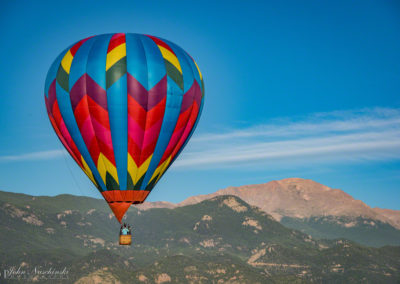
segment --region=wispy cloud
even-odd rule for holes
[[[318,113],[305,117],[293,119],[276,119],[264,124],[240,129],[234,129],[221,133],[204,133],[193,138],[181,156],[175,163],[174,168],[212,168],[237,166],[241,167],[264,164],[272,166],[278,164],[290,164],[297,162],[310,164],[315,163],[387,160],[400,159],[400,109],[376,108],[359,110]],[[65,150],[51,150],[4,156],[0,156],[0,162],[10,162],[46,160],[59,158],[66,154]]]
[[[338,111],[322,113],[316,113],[304,118],[299,118],[295,121],[288,119],[281,118],[262,125],[258,125],[243,129],[234,129],[229,132],[221,133],[209,133],[193,138],[192,141],[204,141],[223,140],[236,138],[257,137],[265,137],[269,138],[311,134],[316,135],[322,133],[352,131],[356,131],[369,128],[379,128],[400,125],[400,109],[374,108],[376,109],[367,109],[348,111]]]
[[[201,167],[238,166],[265,163],[290,163],[295,160],[302,159],[303,163],[324,162],[338,162],[375,160],[400,159],[400,109],[377,108],[369,109],[323,113],[314,114],[307,117],[299,118],[295,121],[286,119],[275,120],[265,124],[242,129],[236,129],[223,133],[208,133],[200,135],[192,140],[187,150],[176,163],[176,167]]]
[[[29,161],[46,160],[53,159],[61,157],[66,154],[64,150],[49,150],[47,151],[39,151],[35,152],[18,154],[12,155],[0,156],[0,162],[10,162],[25,161]]]

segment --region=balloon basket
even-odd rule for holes
[[[131,235],[120,235],[119,238],[119,244],[122,245],[131,245],[132,240]]]

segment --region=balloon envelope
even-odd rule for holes
[[[116,33],[93,36],[79,41],[61,53],[53,63],[48,72],[45,85],[45,102],[50,121],[57,135],[68,152],[101,193],[115,214],[119,222],[131,204],[142,203],[159,180],[181,152],[196,127],[203,106],[204,88],[202,75],[195,61],[180,47],[168,41],[148,35]]]

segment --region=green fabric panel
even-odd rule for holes
[[[106,88],[108,89],[111,85],[117,81],[124,75],[127,73],[127,65],[126,56],[125,56],[115,63],[106,73]]]

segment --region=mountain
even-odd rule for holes
[[[171,209],[155,208],[141,211],[131,206],[124,220],[134,226],[133,244],[130,248],[117,245],[119,226],[105,202],[97,199],[67,195],[52,197],[36,197],[20,194],[0,192],[0,268],[3,273],[1,283],[15,283],[11,276],[24,282],[28,279],[41,283],[267,283],[308,283],[312,282],[347,283],[393,283],[400,280],[400,247],[369,248],[346,240],[317,240],[309,235],[285,227],[268,214],[233,195],[217,196],[198,203]],[[56,275],[56,279],[50,279],[54,274],[38,273],[33,271],[52,271],[65,271]],[[25,272],[24,276],[11,271]]]
[[[140,210],[146,210],[156,208],[163,208],[172,209],[177,207],[177,205],[173,203],[164,201],[158,201],[154,202],[145,202],[141,204],[136,205],[136,208]]]
[[[374,210],[374,211],[390,220],[392,225],[396,228],[400,229],[400,210],[383,209],[376,207],[372,209]]]
[[[267,283],[366,283],[397,283],[400,279],[400,247],[388,246],[380,248],[365,247],[346,240],[317,240],[307,234],[285,227],[259,208],[248,204],[235,195],[217,196],[198,203],[171,209],[157,208],[141,210],[131,206],[124,220],[134,226],[132,247],[117,245],[119,225],[104,201],[91,198],[66,195],[51,197],[36,197],[20,194],[0,192],[0,253],[1,283],[17,283],[9,276],[19,279],[24,283],[32,279],[39,283]],[[38,273],[33,271],[43,271],[48,273]]]
[[[223,195],[234,195],[269,214],[286,226],[300,230],[317,238],[327,238],[331,239],[346,238],[369,246],[400,245],[400,211],[386,209],[372,208],[339,189],[334,189],[311,180],[296,178],[290,178],[263,184],[229,187],[207,195],[193,196],[175,205],[171,203],[161,204],[143,204],[142,211],[148,208],[161,207],[174,208],[198,203],[204,200]]]
[[[334,189],[311,180],[296,178],[289,178],[278,181],[272,181],[265,184],[253,185],[249,185],[238,187],[229,187],[208,195],[203,195],[191,197],[180,203],[179,206],[183,206],[196,203],[200,201],[221,195],[235,195],[250,204],[258,207],[262,210],[272,215],[276,220],[280,221],[283,217],[302,218],[307,218],[315,216],[334,216],[363,217],[382,221],[400,229],[400,211],[395,212],[391,209],[393,218],[389,218],[389,213],[384,214],[385,210],[373,209],[361,201],[355,199],[346,193],[339,189]]]

